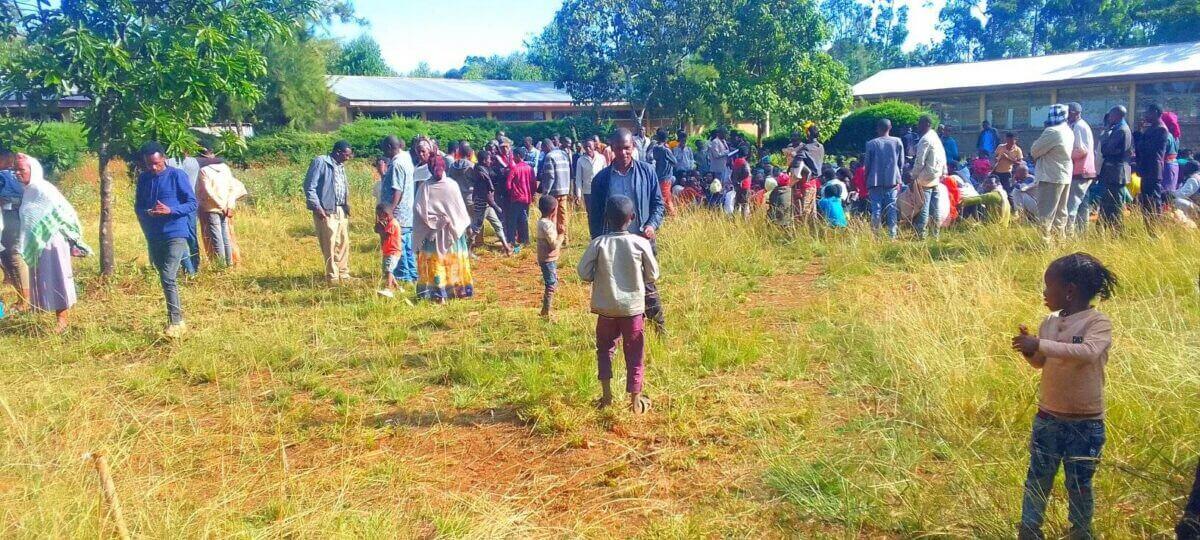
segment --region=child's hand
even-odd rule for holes
[[[1017,351],[1021,352],[1026,357],[1032,357],[1039,350],[1040,341],[1037,336],[1030,334],[1027,325],[1019,325],[1019,334],[1012,339],[1012,348]]]

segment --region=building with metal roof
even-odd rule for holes
[[[327,82],[350,118],[361,116],[384,117],[395,115],[410,116],[433,121],[446,121],[477,118],[485,118],[508,122],[544,121],[580,114],[590,109],[575,103],[567,92],[556,88],[552,82],[534,81],[471,80],[393,77],[329,76]],[[603,113],[609,116],[629,115],[625,104],[613,103],[602,108]]]
[[[988,121],[999,130],[1016,132],[1027,143],[1041,131],[1047,107],[1055,103],[1079,102],[1083,107],[1085,119],[1099,131],[1103,115],[1113,106],[1122,105],[1139,112],[1153,102],[1179,115],[1184,132],[1182,145],[1200,147],[1200,42],[1134,48],[1090,51],[1034,57],[884,70],[854,85],[855,97],[869,101],[896,99],[922,104],[937,112],[945,124],[949,125],[964,152],[975,148],[975,137],[982,121]]]

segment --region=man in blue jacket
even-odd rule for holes
[[[614,156],[612,164],[595,175],[592,181],[592,194],[587,208],[590,235],[593,239],[612,231],[606,230],[604,215],[605,206],[610,196],[619,195],[629,197],[634,203],[634,216],[629,228],[629,232],[642,235],[655,245],[656,232],[661,226],[664,218],[665,206],[657,174],[652,165],[634,158],[635,149],[634,138],[629,129],[621,128],[614,132],[609,141]],[[665,321],[659,296],[655,284],[646,283],[646,317],[655,323],[660,332],[665,331]]]
[[[331,154],[318,156],[312,160],[304,181],[304,190],[307,208],[312,212],[314,224],[325,263],[326,279],[334,285],[351,279],[349,268],[350,241],[348,220],[350,213],[348,186],[344,163],[353,157],[353,152],[348,141],[340,140],[334,144]]]
[[[151,262],[157,269],[166,300],[169,323],[163,333],[170,339],[181,338],[186,329],[177,281],[177,276],[184,258],[190,255],[187,240],[191,230],[188,221],[197,211],[198,203],[186,173],[180,169],[168,166],[163,147],[156,142],[148,142],[141,149],[139,153],[143,170],[137,181],[134,209],[148,245]]]

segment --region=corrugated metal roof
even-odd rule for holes
[[[573,100],[567,92],[555,88],[552,82],[530,81],[468,80],[391,77],[329,76],[327,80],[331,91],[345,101],[360,103],[377,102],[395,103],[399,102],[496,103],[557,103],[570,104]]]
[[[884,70],[855,85],[853,91],[856,97],[872,98],[941,91],[949,91],[1053,83],[1066,81],[1109,80],[1151,75],[1178,75],[1200,73],[1200,42],[1193,42],[1137,48],[1101,50],[1034,57]]]

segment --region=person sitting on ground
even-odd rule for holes
[[[963,197],[960,203],[961,214],[965,217],[971,216],[976,217],[986,223],[995,223],[1005,227],[1010,223],[1012,211],[1008,195],[1000,184],[998,179],[993,175],[985,178],[981,186],[983,193]]]
[[[777,186],[767,195],[768,211],[768,219],[773,223],[781,227],[790,227],[794,225],[794,208],[790,175],[782,172],[777,178]]]
[[[374,230],[380,237],[384,286],[378,291],[378,295],[393,299],[395,290],[399,289],[394,273],[403,253],[402,243],[401,228],[399,223],[392,214],[388,205],[379,203],[376,207],[376,218]]]
[[[1025,483],[1018,538],[1041,538],[1047,501],[1061,463],[1066,476],[1065,483],[1069,506],[1070,538],[1093,538],[1092,517],[1094,506],[1092,484],[1105,440],[1105,367],[1110,354],[1113,327],[1108,317],[1093,308],[1093,299],[1109,299],[1118,285],[1117,277],[1098,260],[1087,253],[1076,253],[1054,260],[1045,273],[1043,294],[1046,306],[1054,312],[1044,320],[1037,335],[1031,335],[1023,324],[1011,344],[1033,368],[1042,371],[1037,410],[1033,420],[1030,461]]]
[[[544,318],[549,318],[553,296],[557,289],[558,280],[557,273],[557,264],[565,236],[560,234],[557,223],[553,220],[559,205],[558,201],[552,197],[541,197],[538,201],[538,208],[542,217],[537,223],[537,260],[543,279],[544,290],[540,315]]]
[[[618,340],[622,340],[627,372],[626,389],[630,397],[630,408],[636,415],[650,411],[651,401],[643,395],[645,357],[644,328],[646,307],[645,298],[647,286],[659,279],[659,266],[650,243],[646,238],[628,232],[634,217],[634,202],[623,195],[614,195],[606,200],[604,214],[605,230],[612,231],[598,236],[592,241],[582,256],[577,269],[580,280],[592,284],[591,311],[597,315],[596,332],[596,343],[598,374],[603,393],[597,404],[601,409],[610,406],[613,400],[611,385],[613,358]]]
[[[846,228],[848,225],[842,201],[838,187],[833,185],[827,185],[823,188],[822,197],[818,203],[818,209],[820,213],[825,219],[828,225],[834,228]]]
[[[980,184],[983,180],[991,174],[993,169],[993,165],[988,154],[981,149],[970,163],[969,171],[962,171],[968,175],[965,179],[976,185]]]
[[[1009,195],[1012,203],[1012,211],[1015,216],[1035,222],[1037,221],[1037,202],[1035,197],[1037,182],[1029,173],[1028,167],[1024,161],[1014,164],[1011,180],[1013,187]]]
[[[835,188],[840,201],[844,204],[848,202],[850,198],[850,191],[848,185],[852,180],[852,174],[849,169],[844,167],[837,169],[833,177],[824,186]]]
[[[1179,188],[1172,193],[1173,204],[1175,208],[1184,212],[1185,216],[1194,221],[1200,221],[1200,163],[1193,160],[1188,160],[1180,168],[1180,175],[1183,181]]]

